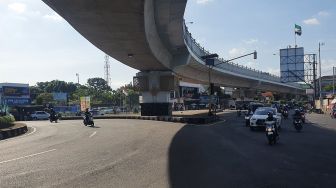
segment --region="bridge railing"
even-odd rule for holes
[[[269,81],[277,82],[281,83],[280,78],[281,77],[272,74],[251,68],[246,66],[240,65],[236,63],[230,62],[225,61],[223,58],[215,58],[215,65],[218,64],[220,65],[216,66],[218,68],[238,74],[239,74],[252,77],[257,79],[261,79]],[[206,50],[193,38],[186,25],[184,23],[184,39],[189,48],[197,57],[201,59],[201,57],[207,55],[211,54],[210,52]],[[293,83],[286,83],[286,85],[289,85],[300,88],[299,84]]]

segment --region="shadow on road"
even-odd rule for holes
[[[302,132],[298,134],[293,128],[291,119],[285,121],[280,137],[280,144],[273,146],[269,146],[266,141],[266,138],[262,131],[251,132],[247,126],[245,128],[243,119],[235,117],[227,117],[228,121],[220,124],[199,126],[189,125],[184,126],[174,137],[169,148],[169,165],[170,185],[172,188],[199,187],[309,187],[335,187],[336,181],[336,150],[334,149],[336,145],[336,131],[327,129],[311,124],[306,124]]]

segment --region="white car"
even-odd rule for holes
[[[49,119],[50,115],[50,114],[44,111],[37,111],[31,114],[31,118],[34,120],[40,120]]]
[[[250,129],[253,130],[258,127],[265,127],[265,122],[268,116],[268,113],[271,112],[273,113],[273,116],[276,120],[276,126],[279,128],[281,128],[281,113],[278,113],[276,108],[266,107],[259,107],[255,112],[251,118],[250,119]]]

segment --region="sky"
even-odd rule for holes
[[[297,36],[297,45],[305,47],[305,53],[317,53],[319,41],[326,44],[321,47],[322,75],[332,74],[332,67],[336,65],[336,0],[249,0],[188,0],[185,16],[186,22],[194,22],[187,25],[193,36],[203,47],[211,52],[218,53],[221,58],[228,59],[257,50],[258,54],[258,59],[254,61],[252,56],[234,61],[240,64],[279,75],[279,49],[285,48],[289,45],[294,45],[294,23],[302,26],[302,36]],[[11,82],[35,84],[36,82],[49,81],[56,79],[72,82],[77,82],[76,72],[80,78],[80,83],[84,84],[89,77],[104,77],[104,53],[95,47],[70,26],[66,21],[40,0],[0,0],[0,82]],[[111,85],[114,89],[132,81],[133,77],[138,71],[127,66],[111,58]]]

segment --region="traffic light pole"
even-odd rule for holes
[[[211,65],[209,65],[208,71],[209,87],[209,101],[208,106],[209,104],[208,108],[209,108],[208,116],[212,116],[213,115],[212,112],[212,96],[211,89],[212,91],[211,84]]]
[[[209,87],[209,110],[208,115],[210,116],[214,115],[212,113],[212,99],[213,97],[211,79],[211,69],[212,65],[214,67],[221,64],[230,62],[231,61],[244,57],[251,55],[254,55],[254,59],[257,59],[257,53],[255,50],[254,52],[244,55],[228,60],[221,62],[217,64],[214,64],[214,58],[218,58],[218,54],[212,54],[200,57],[204,60],[205,60],[206,66],[207,64],[209,68],[208,69]]]

